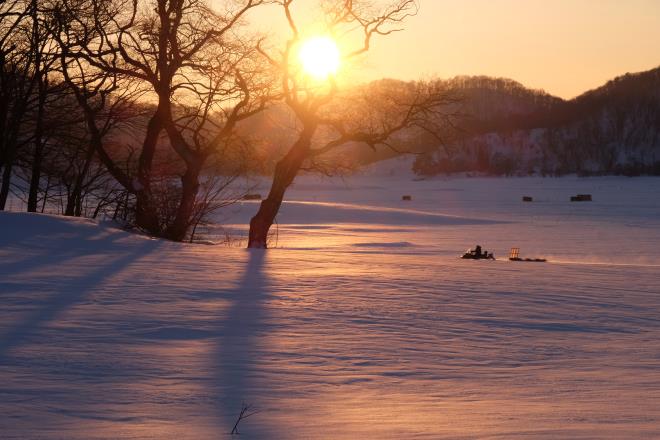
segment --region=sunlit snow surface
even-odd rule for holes
[[[243,401],[259,411],[239,424],[242,439],[429,438],[582,438],[587,439],[660,438],[660,178],[461,179],[418,181],[362,177],[345,181],[304,179],[292,191],[279,219],[277,249],[254,251],[227,247],[166,243],[99,226],[87,221],[23,214],[0,214],[0,439],[227,439]],[[462,261],[456,256],[477,242],[500,258],[494,262]],[[258,206],[247,202],[221,215],[227,223],[243,223]],[[510,246],[520,247],[522,256],[547,256],[551,263],[511,263],[504,258]],[[592,193],[592,203],[570,203],[570,195]],[[534,196],[535,203],[521,203],[522,195]],[[400,201],[404,193],[413,197],[411,202]]]

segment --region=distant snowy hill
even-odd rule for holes
[[[435,148],[419,158],[414,164],[415,172],[424,175],[470,171],[476,171],[499,175],[524,175],[528,174],[557,175],[575,173],[588,175],[597,174],[660,174],[660,67],[646,72],[621,76],[598,88],[569,101],[554,98],[541,91],[529,90],[512,81],[480,77],[466,78],[456,84],[456,89],[461,90],[464,98],[463,110],[468,116],[462,123],[465,130],[445,145],[435,142]]]
[[[383,146],[374,149],[358,143],[347,145],[324,157],[330,170],[337,164],[353,166],[365,165],[364,174],[392,174],[401,175],[413,170],[416,175],[431,175],[448,173],[475,172],[494,175],[628,174],[660,174],[660,67],[650,71],[620,76],[569,101],[553,96],[542,90],[531,89],[511,79],[482,76],[464,76],[434,81],[451,96],[457,98],[459,104],[452,104],[443,110],[456,115],[454,125],[441,130],[442,143],[433,135],[409,131],[402,134],[406,141],[393,142],[398,150],[422,153],[406,168],[406,159],[389,161],[395,151]],[[295,140],[295,118],[286,106],[276,105],[242,123],[239,128],[241,134],[255,138],[253,168],[256,172],[269,174],[286,148]],[[360,87],[371,88],[405,82],[387,79],[373,82]],[[386,161],[381,165],[374,165],[380,161]]]

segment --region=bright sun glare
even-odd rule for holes
[[[340,55],[339,50],[335,42],[330,37],[315,37],[304,42],[300,48],[299,57],[305,72],[317,79],[323,80],[337,72],[340,62]]]

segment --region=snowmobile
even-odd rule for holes
[[[492,252],[491,253],[485,252],[481,253],[471,249],[468,249],[461,257],[462,259],[485,260],[495,260],[495,258]]]

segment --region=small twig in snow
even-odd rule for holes
[[[238,426],[241,421],[259,412],[255,410],[251,411],[253,405],[249,404],[242,403],[241,410],[230,434],[233,435],[240,435],[240,432],[238,430]]]

